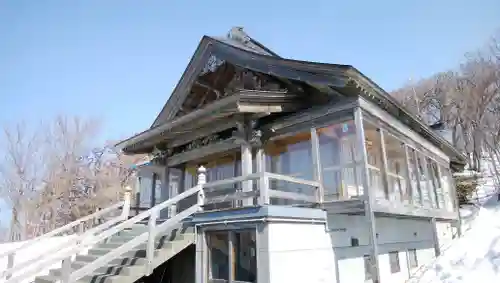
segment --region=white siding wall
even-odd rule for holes
[[[438,236],[439,244],[441,248],[445,247],[449,245],[453,239],[453,228],[451,224],[452,223],[440,222],[436,222],[436,227]]]
[[[416,270],[409,270],[407,249],[416,249],[417,253],[417,258],[419,266],[423,265],[430,262],[435,258],[434,253],[433,238],[431,222],[426,220],[400,219],[385,217],[376,218],[376,224],[378,236],[380,273],[381,281],[399,283],[410,277],[409,274]],[[328,215],[328,228],[335,251],[335,255],[338,260],[339,274],[339,283],[361,283],[365,282],[365,275],[363,255],[368,255],[369,251],[368,224],[364,216]],[[400,272],[391,273],[389,257],[388,252],[397,251],[399,255]],[[442,233],[446,235],[447,224],[439,223],[438,234]],[[359,246],[355,247],[351,247],[351,238],[358,238]]]
[[[269,223],[268,229],[269,233],[269,259],[270,283],[303,283],[336,282],[335,269],[335,259],[330,236],[326,231],[325,225],[311,224]]]

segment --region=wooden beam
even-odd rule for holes
[[[182,153],[172,156],[167,158],[167,166],[174,166],[185,162],[202,158],[212,154],[218,153],[234,149],[241,147],[240,146],[233,137],[232,138],[213,144]]]
[[[372,191],[369,186],[369,178],[367,164],[368,164],[366,147],[365,144],[365,136],[363,124],[362,112],[361,108],[357,108],[354,113],[357,136],[357,148],[361,150],[362,164],[362,182],[364,190],[365,217],[368,225],[369,235],[370,252],[373,282],[374,283],[380,283],[379,261],[378,256],[379,255],[377,242],[375,217],[372,206],[375,198]]]
[[[311,136],[312,156],[313,168],[314,180],[320,184],[316,191],[317,202],[321,204],[324,200],[324,188],[322,180],[322,170],[320,152],[319,139],[317,130],[314,126],[311,130]]]
[[[241,168],[242,176],[247,176],[253,173],[252,170],[252,147],[250,141],[252,133],[252,127],[251,125],[252,121],[246,118],[243,123],[240,123],[238,128],[244,139],[241,143]],[[248,180],[242,183],[242,192],[249,192],[253,190],[253,181]],[[246,199],[242,201],[242,206],[249,206],[253,204],[253,200]]]
[[[411,140],[421,145],[431,152],[432,154],[437,156],[444,160],[444,161],[449,162],[450,158],[437,146],[429,141],[420,134],[415,131],[411,129],[406,125],[401,122],[395,117],[386,112],[379,107],[368,101],[362,98],[359,98],[359,104],[364,111],[366,111],[378,119],[385,121],[390,121],[392,127],[397,131]]]

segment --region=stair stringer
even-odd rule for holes
[[[137,249],[126,253],[110,262],[107,266],[102,267],[96,270],[93,274],[85,276],[76,281],[76,283],[132,283],[137,281],[145,276],[146,262],[146,248],[138,245]],[[154,256],[152,263],[153,270],[174,257],[189,246],[195,244],[195,235],[192,227],[183,227],[172,231],[169,235],[161,235],[156,241]],[[72,264],[73,269],[77,269],[86,264],[91,262],[100,256],[104,255],[106,250],[111,251],[114,243],[116,245],[126,243],[127,239],[131,238],[135,235],[138,235],[148,228],[144,224],[144,228],[136,227],[117,235],[109,240],[108,242],[99,244],[89,250],[87,255],[82,255],[76,256],[75,260]],[[61,282],[62,268],[49,270],[49,275],[36,277],[35,283],[52,283]]]

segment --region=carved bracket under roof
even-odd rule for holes
[[[191,87],[188,94],[175,117],[179,117],[196,110],[202,108],[206,105],[220,99],[228,96],[239,90],[277,91],[284,92],[288,92],[286,84],[278,79],[267,74],[260,73],[235,65],[212,54],[210,56]]]

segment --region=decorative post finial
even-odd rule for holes
[[[198,174],[198,185],[202,185],[206,183],[206,173],[207,171],[205,167],[204,166],[200,166],[197,170]]]
[[[122,215],[121,215],[124,220],[128,219],[130,213],[131,199],[131,194],[132,190],[130,186],[126,186],[124,192],[124,198],[123,202]]]
[[[204,190],[203,185],[206,184],[206,169],[204,166],[200,166],[197,171],[198,173],[198,183],[197,183],[199,187],[198,198],[197,200],[200,212],[202,209],[203,211],[203,207],[205,200]]]

